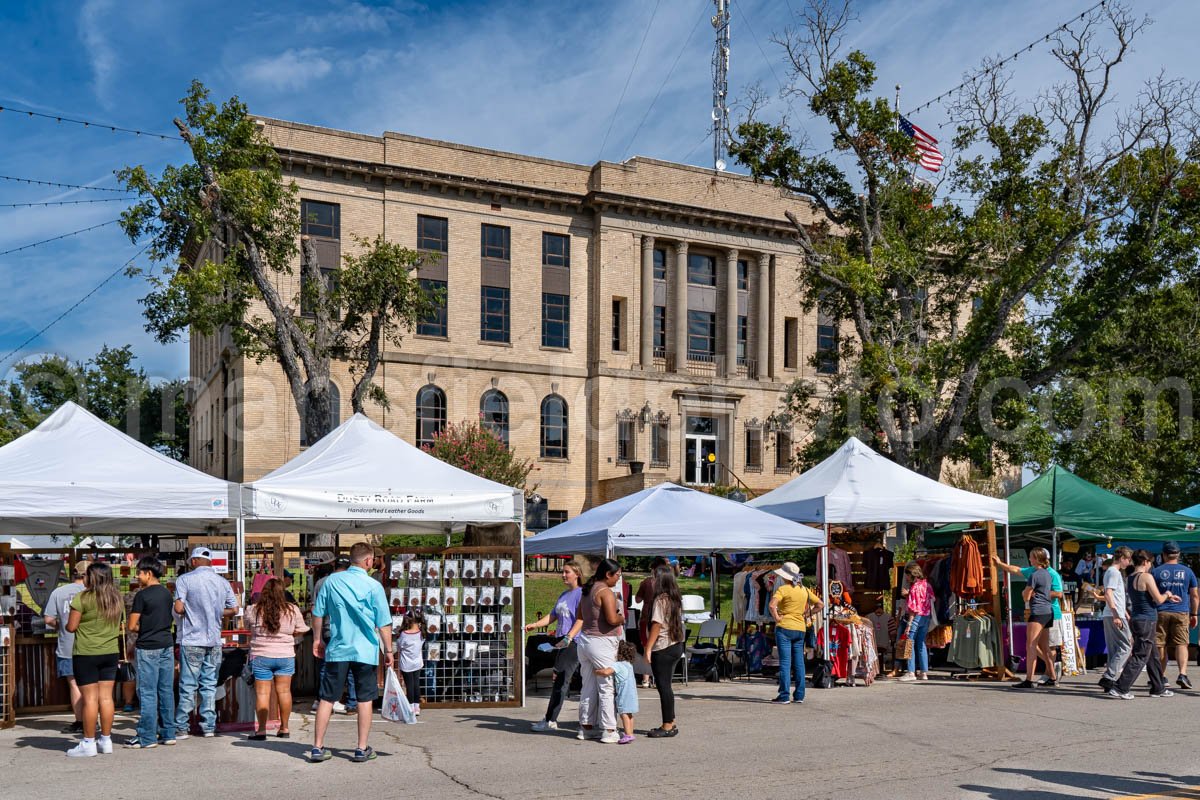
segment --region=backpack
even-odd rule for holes
[[[832,667],[831,662],[821,657],[817,657],[814,662],[812,673],[812,684],[813,688],[827,689],[834,688],[835,679],[832,673]]]

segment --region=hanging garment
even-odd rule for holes
[[[877,650],[877,642],[874,630],[870,624],[861,623],[852,626],[852,632],[856,662],[855,677],[863,679],[867,685],[871,684],[878,673],[879,664]]]
[[[864,584],[865,589],[875,591],[888,591],[891,587],[891,575],[894,564],[894,555],[884,547],[876,546],[862,553],[865,573]]]
[[[968,614],[957,617],[953,624],[953,638],[948,656],[948,660],[966,669],[977,669],[993,667],[997,664],[992,620],[989,616]]]
[[[769,604],[771,596],[770,588],[767,581],[772,572],[763,572],[757,574],[755,581],[758,589],[757,606],[758,618],[762,620],[770,619],[769,608]]]
[[[850,560],[847,552],[835,547],[828,547],[828,554],[831,580],[836,579],[841,580],[847,590],[853,592],[854,586]]]
[[[745,582],[747,598],[747,609],[745,619],[746,622],[756,622],[761,620],[759,609],[759,586],[756,578],[759,573],[755,572],[748,572],[746,576]]]
[[[952,592],[960,597],[972,598],[985,594],[984,573],[979,548],[973,537],[964,534],[954,548],[951,560],[950,588]]]
[[[251,598],[259,595],[266,584],[274,575],[266,572],[260,572],[254,576],[251,591]]]
[[[831,624],[829,628],[829,641],[831,672],[834,678],[843,679],[848,678],[851,646],[851,635],[849,626],[840,624]],[[818,649],[824,648],[824,630],[818,632]]]
[[[743,633],[736,641],[737,649],[743,653],[746,660],[748,673],[762,672],[764,658],[770,650],[766,637],[760,630],[752,634]]]
[[[750,573],[739,572],[735,575],[733,583],[733,620],[735,624],[746,622],[746,617],[748,602],[747,587],[742,575]]]

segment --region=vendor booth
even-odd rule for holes
[[[904,565],[894,565],[879,528],[861,528],[896,523],[980,522],[961,530],[953,543],[954,552],[925,563],[926,573],[932,577],[934,568],[947,570],[946,584],[930,581],[936,587],[947,587],[934,604],[943,625],[931,630],[930,639],[936,643],[938,636],[982,639],[987,645],[960,656],[964,668],[990,670],[995,677],[1003,677],[1000,632],[1003,617],[998,578],[990,556],[998,552],[995,523],[1007,523],[1008,509],[1005,501],[954,488],[905,469],[851,436],[833,455],[784,485],[750,501],[748,505],[789,520],[823,525],[830,545],[822,549],[821,586],[827,609],[833,608],[835,627],[826,631],[824,648],[854,633],[836,628],[836,600],[849,596],[861,586],[868,606],[877,641],[885,635],[893,642],[891,619],[881,612],[883,595],[892,589],[893,570],[899,572]],[[833,547],[841,533],[843,547]],[[950,572],[956,558],[961,566]]]
[[[56,636],[41,621],[47,597],[60,582],[65,582],[73,563],[85,554],[116,560],[127,554],[123,549],[83,550],[66,547],[78,533],[171,534],[233,533],[238,509],[238,486],[202,473],[144,446],[73,403],[67,402],[34,429],[0,449],[0,529],[7,534],[53,535],[64,537],[60,547],[15,549],[6,544],[0,554],[0,719],[10,720],[17,711],[50,710],[67,707],[66,686],[54,675]],[[119,581],[129,582],[128,561],[114,566]]]
[[[519,633],[524,625],[523,558],[524,492],[498,484],[454,467],[409,444],[358,413],[314,445],[266,476],[242,487],[243,529],[238,537],[239,552],[255,533],[286,532],[340,534],[445,534],[445,547],[397,547],[385,551],[386,561],[377,576],[387,590],[396,626],[407,608],[418,607],[424,612],[428,627],[422,683],[423,705],[462,707],[511,706],[524,702]],[[508,533],[503,542],[450,547],[450,534],[469,529]],[[310,660],[311,648],[302,648],[301,662]]]
[[[1060,563],[1060,551],[1077,552],[1081,545],[1095,547],[1096,554],[1102,558],[1120,544],[1158,551],[1164,541],[1176,541],[1187,550],[1190,544],[1200,543],[1200,520],[1149,506],[1106,490],[1081,478],[1060,466],[1054,465],[1044,473],[1008,497],[1009,522],[1008,527],[1013,557],[1004,560],[1024,565],[1028,549],[1044,545],[1051,554],[1051,562],[1056,568]],[[1083,602],[1077,610],[1066,597],[1063,610],[1065,632],[1064,641],[1073,640],[1079,646],[1064,649],[1064,661],[1095,660],[1105,652],[1099,617],[1088,613],[1091,604],[1085,592],[1081,592]],[[961,536],[963,526],[949,525],[925,533],[925,546],[933,548],[946,547]],[[1010,626],[1010,646],[1020,658],[1025,646],[1024,627],[1020,622]],[[1010,605],[1020,614],[1020,600],[1010,594]],[[1075,577],[1062,575],[1068,583]]]

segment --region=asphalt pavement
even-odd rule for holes
[[[0,732],[0,769],[6,798],[53,800],[85,791],[107,798],[140,798],[165,792],[186,797],[337,798],[548,798],[777,797],[860,799],[985,798],[1031,800],[1126,797],[1200,797],[1200,692],[1182,692],[1171,698],[1148,698],[1144,687],[1131,702],[1101,696],[1093,674],[1068,679],[1056,690],[1017,691],[1005,684],[936,680],[912,684],[882,680],[869,687],[810,690],[804,705],[772,706],[773,686],[767,681],[676,684],[680,736],[651,741],[640,734],[660,721],[656,692],[641,689],[637,741],[625,746],[575,740],[575,701],[564,706],[559,732],[538,735],[528,728],[544,709],[545,697],[532,697],[525,709],[426,710],[419,725],[403,726],[376,719],[371,738],[380,758],[364,765],[348,761],[355,741],[352,717],[335,718],[327,742],[336,756],[322,765],[304,761],[313,721],[307,712],[292,719],[293,739],[256,743],[232,734],[143,751],[124,750],[92,759],[67,759],[68,736],[58,733],[66,717],[22,718],[15,729]],[[134,717],[120,715],[114,736],[119,744],[133,731]]]

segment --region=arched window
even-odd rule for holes
[[[416,397],[416,443],[418,447],[432,446],[435,434],[443,430],[446,425],[447,406],[445,393],[439,388],[431,384],[424,387],[419,390]]]
[[[549,395],[541,402],[541,456],[547,458],[568,458],[568,408],[564,399],[557,395]]]
[[[340,391],[334,382],[330,380],[329,385],[330,419],[328,431],[331,431],[340,425]],[[306,411],[300,415],[300,447],[308,447],[317,442],[321,437],[310,438],[307,430],[306,419]]]
[[[509,441],[509,404],[506,396],[498,390],[493,389],[484,393],[480,401],[480,420],[481,427],[492,432],[499,440],[507,445]]]

